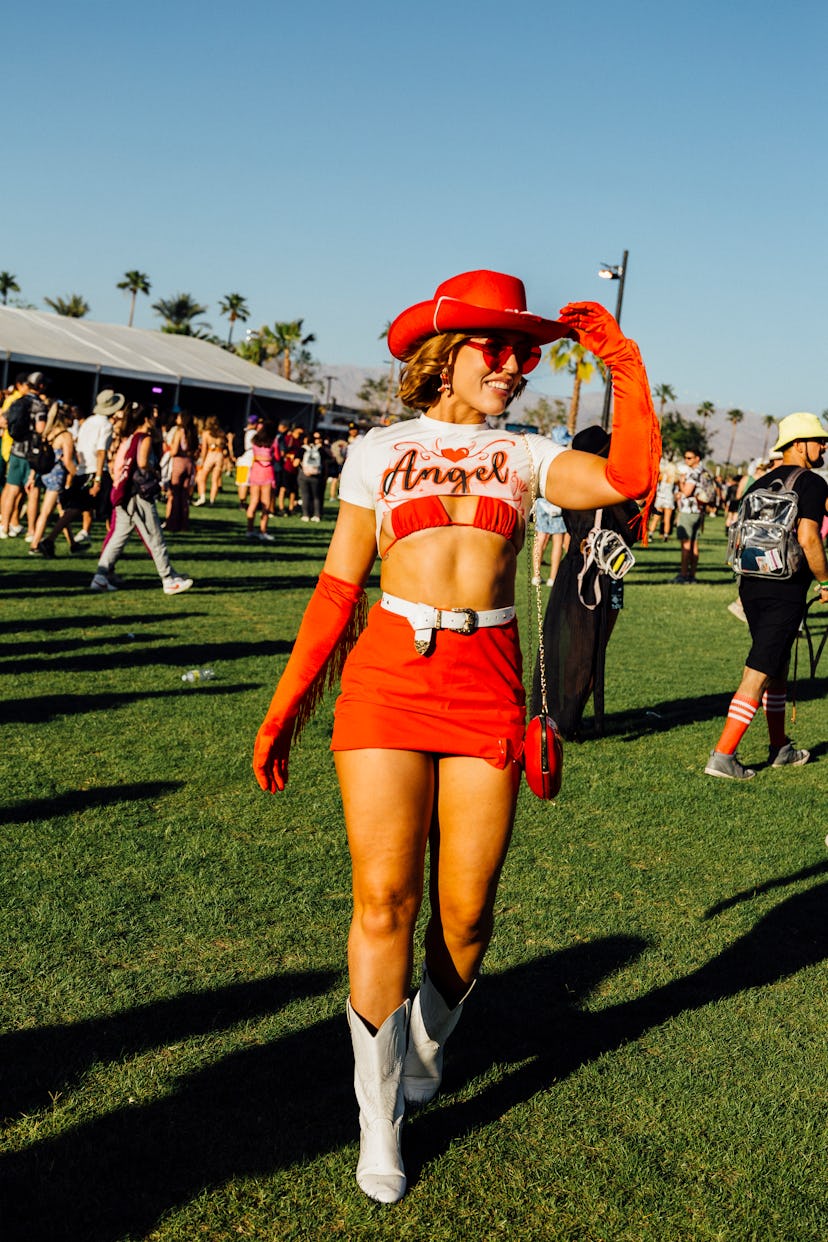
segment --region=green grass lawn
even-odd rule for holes
[[[485,973],[449,1049],[444,1092],[406,1123],[404,1145],[411,1190],[398,1206],[376,1206],[356,1188],[357,1121],[344,1002],[350,871],[329,744],[333,695],[305,732],[284,796],[261,794],[250,771],[252,743],[320,566],[333,523],[274,522],[275,545],[245,543],[243,520],[227,492],[215,509],[195,510],[192,533],[170,539],[174,565],[197,580],[190,593],[167,598],[139,544],[121,559],[125,588],[107,597],[87,592],[95,557],[29,558],[21,540],[0,544],[2,712],[2,958],[0,1232],[3,1242],[306,1238],[723,1240],[828,1238],[826,991],[828,860],[825,819],[828,655],[812,681],[801,651],[795,741],[814,755],[804,769],[768,771],[764,721],[753,723],[740,752],[760,772],[744,787],[702,775],[747,652],[747,629],[725,609],[734,594],[720,521],[708,522],[697,586],[670,585],[679,563],[676,542],[640,550],[608,655],[607,736],[566,747],[564,788],[555,805],[539,803],[524,786]],[[181,674],[208,665],[216,679],[188,686]]]

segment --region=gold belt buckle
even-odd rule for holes
[[[466,619],[462,627],[459,631],[454,631],[465,635],[469,635],[475,632],[477,628],[477,611],[466,608],[454,608],[449,610],[453,613],[465,615]]]

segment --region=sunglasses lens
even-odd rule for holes
[[[487,366],[493,371],[501,370],[513,354],[520,370],[524,375],[536,367],[540,359],[541,353],[541,348],[526,341],[519,341],[514,345],[492,337],[486,341],[481,348]]]
[[[522,359],[518,353],[516,356],[521,369],[522,374],[527,374],[536,368],[540,360],[541,354],[541,348],[536,345],[529,345],[527,344],[525,348],[525,355]]]

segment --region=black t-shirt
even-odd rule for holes
[[[775,580],[760,577],[742,576],[740,580],[740,594],[750,599],[763,597],[798,596],[806,593],[813,576],[807,561],[803,559],[801,566],[789,579]],[[815,521],[819,530],[826,515],[826,503],[828,499],[828,485],[822,477],[810,470],[804,470],[794,482],[793,489],[798,497],[798,517]],[[758,489],[768,487],[777,479],[785,481],[795,468],[789,465],[781,465],[763,475],[747,490],[746,494]]]

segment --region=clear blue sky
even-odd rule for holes
[[[35,2],[6,14],[3,73],[5,178],[0,195],[0,268],[15,273],[28,302],[75,292],[87,297],[95,320],[126,322],[129,298],[114,287],[128,268],[149,273],[153,294],[139,300],[136,326],[157,327],[149,302],[184,291],[210,307],[206,318],[222,332],[217,300],[238,291],[250,301],[251,325],[301,317],[318,338],[314,351],[323,362],[377,365],[387,356],[378,336],[389,319],[455,272],[489,266],[523,276],[532,309],[550,315],[571,298],[615,302],[616,286],[597,279],[597,267],[630,252],[622,323],[641,345],[652,383],[670,382],[679,398],[775,414],[828,407],[826,290],[822,280],[828,177],[825,158],[827,9],[822,0],[751,4],[632,2],[571,6],[545,0],[352,4],[250,0],[240,7],[203,0],[55,4]],[[567,379],[541,380],[534,385],[567,392]]]

